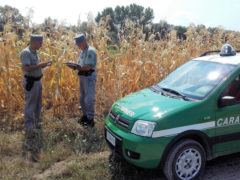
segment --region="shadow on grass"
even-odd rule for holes
[[[91,153],[101,152],[103,150],[105,143],[105,142],[102,135],[100,134],[96,128],[84,128],[81,133],[78,133],[74,140],[74,146],[77,151],[88,154]]]

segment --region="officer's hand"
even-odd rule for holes
[[[47,61],[47,66],[51,66],[53,62],[54,61],[49,61],[48,63]]]
[[[74,70],[76,70],[76,66],[68,65],[67,64],[68,67]]]
[[[45,68],[47,66],[49,62],[42,62],[37,65],[41,68]]]

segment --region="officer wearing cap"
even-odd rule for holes
[[[35,129],[40,129],[40,115],[42,104],[42,85],[40,80],[42,76],[42,69],[51,64],[50,62],[40,62],[37,52],[41,47],[43,43],[43,37],[39,35],[30,35],[30,45],[23,50],[22,51],[20,56],[22,65],[22,69],[24,76],[23,81],[24,93],[25,97],[24,112],[24,123],[26,132],[25,135],[25,141],[23,144],[23,150],[31,151],[32,155],[36,155],[39,151],[39,149],[36,145],[36,143],[41,143],[34,139],[36,136]]]
[[[96,51],[92,47],[88,45],[85,35],[81,34],[75,37],[75,45],[77,45],[81,50],[80,55],[78,61],[79,66],[68,66],[71,68],[79,71],[78,73],[80,81],[80,103],[83,115],[79,120],[78,122],[83,125],[93,127],[94,125],[94,113],[95,115],[94,106],[95,91],[96,77],[96,72],[97,58]]]

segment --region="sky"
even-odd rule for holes
[[[77,24],[78,20],[86,21],[88,17],[96,17],[97,13],[108,7],[112,7],[114,10],[117,5],[123,6],[127,6],[134,3],[142,6],[145,8],[151,7],[154,12],[154,17],[153,22],[157,23],[163,20],[167,21],[169,24],[185,26],[187,27],[191,24],[197,25],[202,24],[208,27],[221,27],[228,30],[240,31],[240,0],[83,0],[19,0],[0,0],[0,6],[9,5],[18,9],[23,16],[27,16],[29,14],[29,10],[32,9],[33,13],[32,21],[39,24],[43,23],[45,18],[50,17],[53,19],[57,19],[60,23],[64,23],[67,25],[72,25]]]

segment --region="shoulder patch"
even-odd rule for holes
[[[90,54],[89,53],[88,58],[92,58],[92,55]]]

